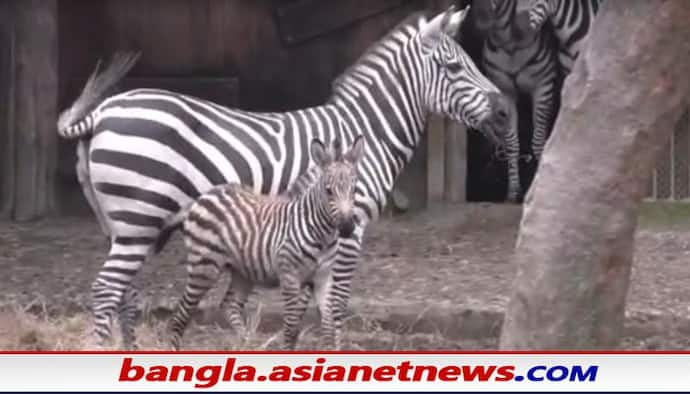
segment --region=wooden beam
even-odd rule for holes
[[[11,217],[14,204],[15,175],[14,124],[14,104],[15,76],[14,57],[15,49],[14,18],[9,17],[12,10],[12,3],[3,0],[0,4],[0,93],[1,97],[0,101],[7,105],[0,105],[0,138],[3,142],[0,146],[0,218],[7,219]]]
[[[399,6],[406,0],[331,0],[327,1],[319,0],[299,0],[280,7],[276,10],[279,31],[284,43],[288,45],[294,45],[365,19]]]
[[[445,160],[446,149],[444,148],[446,135],[444,129],[444,122],[443,118],[436,115],[431,115],[427,127],[427,171],[426,175],[427,181],[427,203],[435,202],[443,200],[444,196],[445,182]]]
[[[467,130],[465,126],[446,118],[445,123],[445,141],[444,145],[445,151],[445,176],[444,197],[445,201],[452,202],[461,202],[466,201],[466,184],[467,162]]]

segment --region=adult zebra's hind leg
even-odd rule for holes
[[[110,252],[103,266],[92,285],[92,294],[93,332],[98,346],[104,346],[112,337],[112,323],[116,312],[120,312],[121,321],[122,331],[127,337],[123,339],[126,346],[134,344],[136,340],[132,325],[133,319],[129,319],[129,303],[133,300],[129,297],[125,297],[125,293],[130,292],[133,279],[138,272],[145,260],[153,243],[154,238],[148,237],[113,237]]]
[[[201,300],[207,293],[217,282],[221,272],[220,267],[221,263],[211,259],[195,254],[189,254],[187,261],[187,280],[183,296],[178,302],[168,327],[170,338],[170,345],[175,350],[179,350],[182,337],[191,318],[191,314],[198,306]]]
[[[118,311],[123,344],[124,349],[133,350],[139,349],[136,343],[136,338],[134,330],[136,323],[136,319],[138,315],[139,305],[139,292],[137,288],[131,285],[125,292]]]
[[[88,156],[89,148],[89,142],[86,140],[80,140],[77,145],[77,158],[76,169],[77,177],[85,197],[95,216],[103,233],[109,237],[111,233],[103,212],[97,202],[90,177]]]

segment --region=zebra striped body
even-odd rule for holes
[[[559,70],[554,36],[549,31],[540,30],[531,34],[521,34],[525,29],[520,29],[521,24],[528,24],[516,12],[517,0],[493,0],[495,4],[493,11],[485,13],[494,21],[482,23],[488,26],[482,54],[483,71],[505,94],[512,98],[517,113],[517,106],[521,97],[526,97],[530,100],[532,131],[531,150],[535,159],[539,160],[555,116]],[[506,143],[509,182],[508,199],[513,200],[520,189],[518,172],[519,146],[518,134],[516,132]],[[516,125],[510,129],[518,129],[516,116]]]
[[[190,311],[216,282],[222,270],[230,270],[231,282],[224,301],[230,323],[237,332],[244,333],[246,327],[241,313],[248,295],[254,285],[273,287],[280,285],[285,304],[284,317],[284,349],[293,349],[299,332],[299,324],[308,304],[319,262],[318,256],[338,239],[338,234],[353,230],[354,187],[356,180],[358,160],[363,152],[363,140],[359,137],[350,152],[343,154],[338,146],[321,162],[305,175],[306,183],[298,179],[299,189],[277,196],[258,194],[237,183],[215,188],[201,196],[190,208],[183,225],[184,240],[187,248],[188,278],[186,289],[171,321],[171,345],[177,350],[183,332],[189,321]]]
[[[479,130],[493,141],[501,141],[508,125],[512,123],[506,99],[493,84],[480,73],[465,52],[451,38],[464,18],[465,12],[450,10],[429,21],[418,15],[400,25],[370,49],[334,83],[332,96],[325,105],[286,113],[258,113],[226,108],[196,98],[159,90],[138,90],[126,92],[106,99],[94,111],[96,118],[91,135],[82,135],[82,144],[88,144],[88,173],[84,176],[85,194],[93,193],[95,210],[112,241],[110,253],[93,286],[95,333],[102,342],[109,338],[111,320],[131,282],[164,229],[165,223],[185,206],[216,185],[237,182],[258,193],[275,195],[286,190],[311,164],[307,145],[312,139],[329,140],[338,138],[350,145],[359,134],[367,141],[356,189],[356,207],[359,223],[352,237],[338,239],[333,248],[323,253],[326,280],[314,289],[321,314],[329,329],[324,339],[332,347],[338,347],[342,316],[350,296],[350,284],[360,253],[362,235],[367,222],[378,216],[397,177],[411,158],[424,130],[427,113],[436,112]],[[61,135],[69,134],[67,127],[59,130]]]
[[[550,21],[559,44],[559,61],[565,73],[569,74],[578,55],[581,50],[591,26],[603,0],[520,0],[528,3],[525,10],[528,14],[530,28],[534,31],[541,30],[546,21]]]

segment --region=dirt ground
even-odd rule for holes
[[[510,259],[521,212],[515,205],[464,204],[431,208],[423,213],[382,219],[371,227],[365,239],[364,256],[355,281],[345,345],[352,349],[490,349],[495,347],[514,272]],[[91,217],[72,217],[23,224],[0,222],[0,272],[3,276],[0,313],[0,348],[73,348],[83,346],[77,339],[88,328],[88,289],[105,257],[108,245]],[[636,246],[632,285],[629,293],[626,326],[621,347],[632,349],[690,349],[690,226],[690,208],[680,204],[646,204],[642,211]],[[193,349],[274,348],[280,323],[276,291],[263,291],[253,297],[252,308],[255,336],[250,342],[238,343],[215,307],[222,285],[204,304],[205,308],[185,338],[185,348]],[[182,289],[184,277],[179,239],[175,238],[163,254],[148,262],[137,279],[138,286],[146,291],[140,341],[143,348],[160,348],[160,328]],[[300,348],[318,347],[314,339],[316,321],[312,311],[308,317]]]

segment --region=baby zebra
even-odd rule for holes
[[[276,196],[260,195],[237,183],[217,187],[203,195],[189,207],[183,223],[183,235],[187,250],[188,278],[183,298],[179,301],[169,327],[171,348],[178,349],[192,309],[196,308],[203,296],[215,285],[223,269],[229,271],[232,281],[221,305],[227,309],[230,323],[237,333],[244,334],[246,329],[242,313],[245,302],[254,285],[269,287],[280,287],[284,303],[283,319],[284,325],[283,348],[289,350],[295,348],[302,318],[311,298],[320,253],[337,240],[338,233],[344,237],[352,236],[356,223],[354,205],[357,165],[364,153],[364,139],[358,135],[349,151],[343,152],[340,141],[335,140],[330,151],[317,138],[311,142],[310,153],[315,165],[297,180],[289,192]]]

